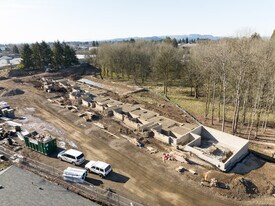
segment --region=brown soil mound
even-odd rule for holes
[[[6,97],[11,96],[20,95],[26,93],[22,90],[18,89],[13,89],[11,90],[7,90],[3,92],[0,96],[2,97]]]
[[[27,72],[22,69],[3,69],[5,70],[0,70],[0,80],[3,80],[14,77],[27,76],[28,74],[28,72]]]

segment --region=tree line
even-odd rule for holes
[[[152,80],[153,77],[157,77],[158,81],[162,81],[164,85],[164,91],[167,95],[167,89],[170,81],[174,78],[176,78],[177,71],[180,71],[179,66],[181,65],[182,55],[182,51],[173,46],[172,40],[170,43],[165,42],[161,43],[142,41],[133,42],[128,42],[117,43],[107,44],[101,44],[97,52],[96,57],[92,63],[101,68],[102,76],[113,78],[115,77],[118,79],[133,79],[136,84],[144,84],[148,79]]]
[[[36,42],[36,43],[30,45],[28,44],[24,44],[20,52],[22,60],[21,63],[23,68],[33,68],[38,69],[50,67],[51,68],[58,69],[78,64],[78,60],[75,53],[74,49],[69,46],[65,42],[61,43],[58,41],[53,43],[52,47],[44,41],[40,43]]]
[[[226,104],[233,105],[234,111],[232,117],[232,133],[235,134],[246,129],[249,137],[253,135],[257,137],[260,126],[264,131],[267,126],[268,116],[274,112],[275,88],[275,45],[273,40],[267,41],[262,40],[258,35],[252,35],[252,38],[225,39],[215,42],[209,42],[198,45],[192,49],[188,60],[187,69],[192,85],[198,93],[203,95],[205,100],[205,119],[211,115],[211,123],[213,124],[214,118],[218,118],[222,123],[222,129],[223,131],[226,119]],[[253,126],[257,127],[252,135]],[[218,107],[216,108],[216,102],[218,102]]]
[[[268,124],[268,118],[270,114],[274,113],[275,99],[275,37],[268,40],[263,40],[258,34],[254,34],[250,37],[234,38],[223,39],[215,41],[206,40],[200,41],[194,46],[186,48],[178,48],[173,45],[173,41],[153,42],[147,42],[141,41],[106,44],[100,45],[93,63],[102,69],[102,75],[109,78],[126,79],[133,79],[136,84],[144,84],[147,82],[162,82],[164,94],[167,96],[169,86],[176,85],[183,85],[191,88],[191,94],[195,98],[199,98],[205,102],[205,118],[211,120],[212,125],[216,119],[221,123],[223,132],[224,130],[226,121],[232,121],[232,134],[240,133],[245,130],[250,136],[257,136],[260,127],[264,132]],[[229,106],[234,108],[232,116],[228,116],[226,109]]]

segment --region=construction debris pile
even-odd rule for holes
[[[217,159],[222,162],[224,163],[225,162],[232,156],[233,152],[229,149],[220,145],[219,143],[216,143],[210,140],[204,139],[201,140],[201,145],[198,147],[193,147],[204,152],[205,155],[210,156]]]
[[[30,138],[31,138],[37,141],[44,142],[44,143],[49,141],[53,139],[50,134],[46,133],[40,133],[40,134],[35,131],[32,132],[24,136]]]
[[[9,104],[7,102],[3,101],[1,101],[0,104],[0,117],[13,118],[15,118],[15,110],[11,108]]]
[[[21,147],[13,138],[17,136],[17,133],[21,131],[21,127],[19,126],[11,126],[8,124],[4,123],[4,124],[2,123],[0,127],[0,144],[2,144],[6,145],[15,151],[17,151],[21,149]]]
[[[17,127],[15,130],[13,129],[8,130],[2,127],[0,127],[0,140],[2,140],[6,138],[12,137],[16,135],[16,131],[17,133],[20,129],[20,127]]]
[[[67,92],[67,88],[68,89],[70,85],[65,81],[60,81],[59,82],[60,78],[48,78],[42,77],[40,80],[42,84],[41,89],[45,91],[50,93],[53,92]]]

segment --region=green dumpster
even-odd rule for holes
[[[49,136],[48,136],[45,138],[41,138],[37,139],[36,137],[31,134],[24,136],[24,140],[27,147],[31,149],[41,153],[45,155],[48,155],[56,151],[57,148],[56,139]]]

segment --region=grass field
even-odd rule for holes
[[[201,120],[204,120],[205,110],[205,105],[204,98],[195,99],[193,96],[190,96],[190,88],[188,87],[178,87],[173,86],[175,87],[169,87],[168,90],[168,96],[172,101],[176,103],[189,112]],[[234,110],[233,106],[227,105],[226,108],[226,120],[228,121],[232,121],[233,114]],[[161,86],[155,86],[149,85],[151,86],[145,86],[149,89],[157,92],[161,94],[163,94],[163,87]],[[275,114],[270,114],[268,120],[270,123],[274,124],[275,122]],[[218,119],[218,103],[216,103],[215,108],[215,113],[214,117]],[[210,118],[211,116],[211,108],[210,108],[208,117]],[[222,107],[221,109],[221,116],[222,114]],[[246,115],[249,116],[249,114]]]

